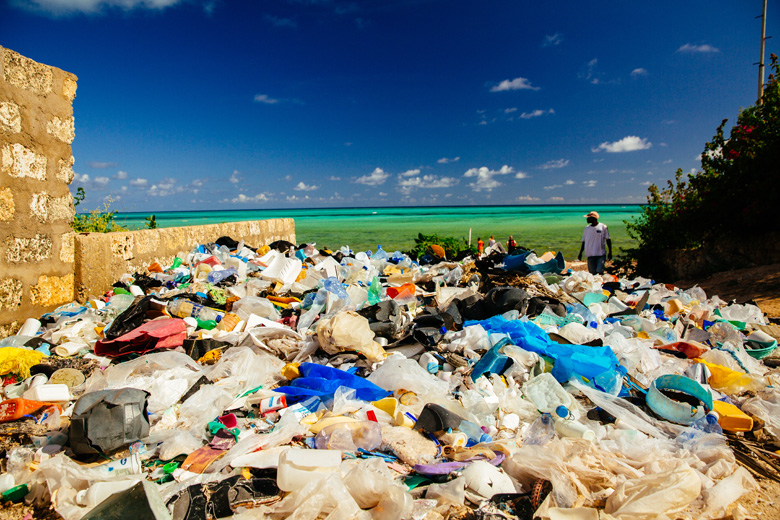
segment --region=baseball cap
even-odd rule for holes
[[[585,218],[594,217],[597,219],[599,219],[599,213],[595,211],[592,211],[585,215],[584,216]]]

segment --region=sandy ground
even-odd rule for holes
[[[708,296],[717,295],[724,301],[734,300],[738,303],[754,302],[769,317],[780,317],[780,263],[769,265],[735,270],[718,273],[704,279],[675,281],[674,285],[686,289],[698,284],[706,292]]]

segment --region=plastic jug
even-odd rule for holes
[[[282,491],[295,491],[302,488],[311,481],[319,479],[338,471],[341,463],[342,454],[341,450],[322,450],[290,449],[281,454],[279,460],[277,478],[277,484]]]
[[[66,384],[41,384],[33,387],[26,391],[22,396],[23,399],[34,401],[49,402],[63,402],[70,401],[72,398],[69,388]]]
[[[112,495],[129,489],[139,482],[137,478],[132,480],[124,480],[105,482],[97,482],[91,485],[88,489],[79,491],[76,495],[76,503],[82,506],[89,507],[94,507],[102,502]]]

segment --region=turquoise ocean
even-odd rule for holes
[[[346,244],[354,250],[376,250],[378,244],[388,251],[412,249],[417,233],[451,236],[468,239],[470,230],[473,244],[480,236],[487,245],[490,234],[505,244],[509,235],[513,235],[518,245],[532,249],[541,254],[546,251],[561,251],[568,260],[574,259],[578,253],[583,229],[586,224],[584,215],[591,210],[599,211],[601,221],[609,227],[615,255],[621,249],[635,245],[627,233],[624,222],[639,214],[641,206],[635,205],[544,205],[524,206],[470,206],[283,209],[154,212],[159,227],[172,227],[279,218],[291,218],[295,220],[296,239],[298,243],[316,242],[319,247],[338,248]],[[142,229],[150,212],[116,214],[117,221],[130,229]]]

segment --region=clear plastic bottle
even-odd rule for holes
[[[550,413],[543,413],[540,417],[535,420],[528,429],[524,437],[524,444],[543,445],[550,441],[555,434],[552,418]]]
[[[719,424],[719,416],[717,412],[711,411],[705,415],[705,416],[695,420],[691,427],[707,433],[723,434],[723,430]]]
[[[219,310],[204,306],[186,299],[176,299],[168,303],[167,309],[170,314],[182,318],[193,317],[200,321],[213,321],[217,323],[221,320],[225,313]]]

